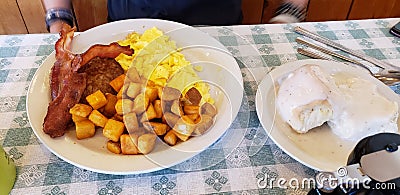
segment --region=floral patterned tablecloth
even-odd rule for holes
[[[269,139],[265,131],[261,126],[256,113],[255,104],[255,96],[258,83],[272,67],[288,62],[307,58],[297,53],[295,39],[299,35],[293,32],[294,26],[298,25],[334,40],[356,50],[393,64],[400,64],[400,40],[389,33],[390,27],[398,22],[400,18],[306,23],[296,24],[269,24],[214,27],[197,27],[224,44],[238,62],[244,79],[244,99],[239,113],[234,122],[221,139],[206,150],[188,160],[173,167],[154,172],[135,175],[110,175],[92,172],[79,168],[64,161],[53,154],[37,139],[30,126],[26,111],[26,96],[29,85],[37,69],[48,55],[54,51],[54,43],[59,38],[57,34],[0,35],[0,143],[15,162],[17,166],[17,178],[11,194],[114,194],[211,194],[215,193],[232,194],[306,194],[309,189],[275,185],[269,186],[259,182],[282,178],[288,180],[293,179],[312,178],[316,172],[291,158]],[[198,167],[190,171],[180,171],[187,167]],[[392,87],[398,93],[400,88]]]

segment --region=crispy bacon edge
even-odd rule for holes
[[[131,55],[135,52],[128,46],[122,46],[117,43],[118,42],[114,42],[108,45],[103,45],[97,44],[90,47],[87,51],[82,54],[80,54],[81,61],[77,67],[74,67],[74,71],[77,71],[85,65],[91,60],[96,57],[105,58],[115,58],[122,53],[126,55]]]
[[[67,25],[64,25],[60,33],[60,36],[55,45],[56,56],[55,54],[56,61],[53,66],[51,70],[50,81],[51,96],[53,101],[57,97],[61,89],[63,84],[61,83],[64,79],[71,71],[71,63],[76,56],[70,52],[71,43],[75,32],[75,28],[71,28]]]

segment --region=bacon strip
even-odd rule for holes
[[[72,28],[67,25],[64,25],[60,33],[60,37],[55,45],[56,55],[55,54],[56,61],[51,71],[50,83],[51,95],[53,101],[57,96],[62,87],[62,82],[67,75],[71,72],[71,65],[72,61],[76,56],[70,52],[71,43],[74,35],[75,28]]]
[[[86,86],[86,73],[77,73],[73,72],[65,81],[65,85],[62,89],[57,97],[49,104],[47,114],[44,120],[43,127],[44,132],[52,137],[57,137],[62,136],[70,123],[71,123],[72,117],[69,111],[76,103],[78,103]]]
[[[52,101],[49,105],[47,113],[44,119],[43,128],[44,132],[52,137],[57,137],[62,136],[65,132],[72,119],[72,117],[68,110],[78,103],[86,87],[86,73],[78,73],[78,70],[86,64],[92,59],[97,56],[105,58],[115,58],[121,53],[132,55],[134,51],[128,46],[121,46],[117,43],[113,43],[109,45],[95,45],[91,47],[85,52],[81,54],[74,54],[70,52],[71,43],[74,35],[75,28],[71,28],[67,25],[64,25],[62,30],[60,33],[60,39],[55,43],[56,56],[56,61],[51,71],[50,80],[50,86]]]
[[[77,71],[85,65],[91,60],[96,57],[105,58],[115,58],[122,53],[127,55],[131,55],[133,54],[133,50],[128,46],[120,46],[118,43],[114,42],[108,45],[101,45],[97,44],[90,47],[87,51],[82,54],[81,55],[82,60],[79,65],[81,66],[75,67],[74,66],[74,71]]]

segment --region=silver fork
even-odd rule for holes
[[[388,73],[384,74],[380,73],[375,73],[377,74],[372,73],[370,69],[365,67],[366,66],[361,66],[370,72],[372,76],[373,76],[385,84],[389,86],[400,84],[400,73]],[[331,61],[340,62],[340,61],[333,59],[312,51],[301,48],[298,48],[297,51],[299,53],[306,56],[317,59],[329,60]],[[359,66],[361,65],[352,63],[348,65],[355,65]]]

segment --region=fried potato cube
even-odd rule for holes
[[[130,113],[123,115],[123,121],[128,132],[130,133],[134,133],[139,130],[139,125],[136,113],[132,112],[133,113]]]
[[[125,78],[125,74],[121,74],[121,75],[117,77],[111,81],[110,81],[109,85],[110,84],[113,89],[117,92],[120,91],[120,90],[124,84]]]
[[[141,122],[149,121],[150,120],[156,118],[157,115],[154,109],[153,104],[150,103],[149,106],[148,106],[146,111],[144,112],[140,121]]]
[[[118,99],[115,105],[115,109],[117,114],[119,115],[123,115],[123,99]]]
[[[149,101],[148,97],[146,97],[144,93],[142,93],[137,96],[136,97],[133,102],[133,109],[132,109],[134,113],[140,114],[146,111],[147,107],[148,107],[150,102]]]
[[[138,146],[138,136],[134,134],[124,134],[120,136],[121,148],[123,154],[137,154],[139,153]]]
[[[165,112],[162,118],[163,123],[167,124],[168,126],[172,128],[173,127],[174,127],[177,122],[180,118],[180,117],[174,114],[169,112]]]
[[[83,117],[87,117],[92,111],[92,107],[88,105],[84,104],[75,104],[69,111],[70,114],[77,116]]]
[[[158,99],[154,101],[153,104],[154,110],[156,114],[156,117],[154,118],[161,118],[163,115],[163,111],[162,107],[161,100]]]
[[[132,83],[129,83],[126,91],[126,95],[131,98],[136,98],[136,96],[140,94],[142,90],[142,84],[138,83],[130,82]]]
[[[133,112],[133,110],[134,102],[132,100],[128,99],[122,99],[123,114],[125,114]]]
[[[173,129],[171,130],[176,136],[177,137],[181,140],[183,141],[187,141],[188,140],[190,136],[182,134],[181,134]]]
[[[199,114],[200,113],[199,108],[199,106],[193,105],[187,105],[183,106],[183,112],[187,115],[195,114]]]
[[[155,134],[151,134],[147,133],[142,135],[138,138],[138,145],[137,145],[139,152],[143,154],[147,154],[151,152],[154,148],[157,136]]]
[[[177,137],[173,131],[174,130],[172,130],[168,131],[165,135],[164,138],[163,138],[166,143],[172,146],[175,145],[176,145],[178,137],[177,139]]]
[[[208,115],[201,115],[200,120],[196,125],[196,126],[192,134],[193,135],[201,135],[205,133],[213,124],[214,122],[214,118]]]
[[[134,66],[131,66],[128,70],[126,74],[126,75],[129,79],[131,81],[136,83],[140,83],[141,81],[141,79],[137,70]]]
[[[202,98],[202,96],[198,90],[194,87],[191,88],[186,92],[185,97],[192,105],[199,105],[200,102]]]
[[[111,152],[116,154],[120,154],[121,152],[121,144],[118,142],[114,142],[109,140],[107,143],[107,149]]]
[[[169,87],[164,87],[161,94],[160,99],[164,101],[171,101],[176,100],[180,98],[181,94],[180,90],[179,90],[175,88]]]
[[[188,139],[192,134],[196,126],[192,120],[191,122],[191,119],[185,115],[183,115],[177,122],[174,127],[173,130],[178,138],[183,141],[187,141]]]
[[[87,118],[85,117],[83,117],[72,114],[72,121],[75,123],[80,121],[87,120]]]
[[[177,100],[174,100],[171,105],[171,109],[170,107],[171,112],[175,114],[176,115],[181,116],[183,113],[182,108],[180,104],[180,102],[177,98]]]
[[[108,93],[106,93],[105,96],[107,100],[107,104],[103,107],[104,109],[102,113],[107,117],[113,117],[111,116],[115,115],[116,111],[115,109],[115,105],[118,99],[117,98],[115,95]]]
[[[104,94],[99,90],[98,90],[92,94],[88,95],[86,98],[87,102],[94,108],[92,109],[98,109],[106,105],[107,104],[107,100]]]
[[[211,104],[207,102],[205,103],[201,106],[201,114],[205,114],[210,116],[213,117],[217,114],[217,110],[214,105]]]
[[[115,141],[113,142],[118,142],[120,137],[123,133],[124,129],[124,123],[111,119],[109,119],[105,125],[105,126],[103,129],[103,135],[110,140]]]
[[[84,120],[75,123],[76,135],[77,139],[83,139],[93,137],[95,134],[95,127],[94,123],[93,123],[89,120]]]
[[[89,116],[88,119],[93,122],[96,126],[103,127],[104,127],[108,119],[107,117],[106,117],[97,110],[93,110]]]
[[[145,89],[145,96],[147,96],[150,102],[152,102],[158,98],[158,91],[156,87],[151,87],[147,86]]]
[[[132,112],[133,110],[134,102],[132,100],[128,99],[118,99],[115,105],[115,109],[117,114],[120,115],[126,114]]]
[[[168,125],[164,124],[165,123],[153,122],[144,122],[143,125],[143,127],[147,130],[151,132],[151,130],[152,132],[153,130],[156,135],[163,135],[167,132],[168,128]]]

